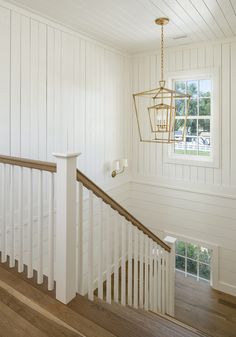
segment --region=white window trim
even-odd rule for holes
[[[206,68],[197,70],[193,70],[170,73],[167,73],[168,87],[172,87],[173,81],[180,80],[186,80],[203,79],[207,78],[212,80],[212,105],[211,128],[211,141],[213,145],[212,152],[210,157],[179,155],[174,153],[174,144],[170,144],[166,146],[166,150],[164,150],[164,162],[168,163],[188,165],[198,166],[220,168],[220,135],[221,137],[220,128],[220,70],[218,66],[214,68]]]

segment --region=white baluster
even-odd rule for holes
[[[9,253],[10,261],[9,265],[11,269],[12,268],[15,266],[15,237],[14,218],[14,166],[11,166],[10,169],[10,212],[9,216],[10,232],[11,237],[10,242]]]
[[[24,225],[23,220],[23,167],[19,167],[19,192],[18,196],[19,210],[19,224],[18,228],[19,234],[18,238],[19,240],[19,248],[18,267],[18,271],[19,273],[23,272],[24,267],[23,260],[23,229]]]
[[[153,242],[150,238],[149,241],[149,245],[150,249],[149,254],[149,309],[152,310],[153,310]]]
[[[54,288],[54,238],[54,173],[50,173],[49,190],[49,225],[48,229],[49,257],[48,280],[48,290],[53,290]]]
[[[117,212],[114,224],[115,228],[114,229],[114,300],[117,304],[119,300],[119,215]]]
[[[106,299],[107,303],[111,303],[111,247],[110,243],[111,239],[111,211],[110,206],[107,206],[107,214],[106,227],[107,225],[106,232],[106,261],[107,263],[106,267],[107,271],[106,280]]]
[[[154,269],[153,274],[154,272],[153,281],[153,311],[156,312],[157,312],[157,306],[158,288],[158,283],[157,270],[158,266],[157,253],[157,245],[158,244],[154,243]]]
[[[134,239],[134,281],[133,279],[134,287],[134,294],[133,298],[134,304],[134,308],[138,308],[138,233],[139,235],[137,227],[133,227]]]
[[[78,224],[78,250],[77,269],[77,283],[78,281],[77,288],[77,292],[82,295],[83,295],[84,289],[83,283],[84,277],[83,272],[84,274],[83,257],[83,208],[83,185],[80,181],[79,184],[79,201],[78,199],[79,205],[78,204],[79,209],[79,213],[78,215],[79,219]]]
[[[172,316],[174,316],[175,298],[175,250],[176,238],[168,236],[163,240],[171,247],[171,252],[167,254],[168,263],[167,268],[168,268],[167,277],[167,284],[168,300],[167,313]]]
[[[133,263],[132,258],[133,260],[132,241],[132,227],[133,227],[131,223],[129,223],[128,229],[129,233],[128,244],[128,305],[132,306],[133,302],[132,293],[133,286],[132,288],[133,283],[132,280],[133,272],[132,267]]]
[[[144,302],[144,309],[147,310],[149,309],[149,293],[148,289],[149,283],[149,240],[148,236],[145,235],[145,285]]]
[[[92,301],[94,299],[93,284],[93,270],[94,266],[93,255],[93,248],[94,242],[93,238],[94,222],[93,200],[93,193],[90,189],[89,194],[89,226],[88,245],[88,299]]]
[[[162,292],[161,299],[162,297],[161,306],[161,313],[164,314],[165,314],[166,310],[166,303],[165,298],[166,292],[165,294],[166,284],[165,266],[166,260],[165,262],[166,257],[165,255],[165,251],[163,248],[161,251],[161,265],[162,275],[161,280],[162,288]]]
[[[126,222],[124,218],[122,218],[122,256],[121,275],[121,304],[125,306],[126,304],[126,252],[127,254],[126,247],[127,247],[126,240]]]
[[[37,279],[37,283],[39,284],[43,283],[43,171],[39,171],[38,174],[38,224],[37,222],[38,228],[37,238],[38,250],[38,262]]]
[[[1,262],[4,263],[7,261],[6,246],[6,184],[7,176],[6,171],[6,166],[7,165],[3,164],[2,169],[2,179],[1,190],[2,208],[2,222],[1,241]]]
[[[157,295],[158,291],[157,276],[157,245],[155,241],[154,243],[154,256],[153,254],[154,260],[154,265],[153,263],[154,268],[153,273],[153,311],[156,312],[157,312]]]
[[[161,308],[162,298],[161,300],[162,292],[162,284],[161,286],[162,278],[162,268],[161,253],[161,249],[159,245],[157,247],[157,287],[157,301],[158,311],[161,312]]]
[[[101,199],[99,199],[99,206],[98,225],[98,298],[99,298],[103,300],[103,200]]]
[[[169,311],[169,255],[167,251],[165,251],[165,262],[166,260],[165,265],[165,303],[166,301],[165,309],[165,313],[168,313]]]
[[[28,278],[34,277],[33,276],[33,170],[31,169],[29,170],[28,187],[28,233],[27,237],[28,243],[28,259],[27,274]]]
[[[139,272],[139,306],[142,310],[143,308],[143,268],[144,246],[144,235],[142,231],[139,231],[139,235],[140,249],[140,254],[139,261],[140,259]]]

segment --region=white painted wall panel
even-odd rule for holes
[[[11,45],[10,32],[11,28],[10,19],[10,11],[4,8],[0,8],[0,43],[1,47],[0,60],[0,74],[1,72],[0,81],[0,121],[1,119],[0,128],[1,141],[0,144],[0,152],[3,154],[9,154],[11,151],[11,134],[10,125],[11,121],[10,106],[11,102],[10,95],[10,87],[11,51]]]
[[[154,165],[151,170],[148,164],[152,162],[154,156],[162,152],[166,151],[166,145],[155,145],[156,153],[153,150],[153,144],[144,144],[137,141],[137,135],[136,131],[137,127],[135,118],[133,118],[134,137],[133,142],[133,162],[137,164],[137,170],[134,169],[134,173],[141,177],[155,176],[159,179],[162,177],[177,180],[182,179],[190,182],[211,185],[235,186],[235,179],[233,173],[236,161],[234,144],[233,139],[232,121],[235,114],[233,109],[235,104],[233,77],[235,70],[235,59],[234,55],[235,51],[235,41],[224,43],[212,43],[208,45],[183,46],[183,47],[167,49],[166,54],[166,73],[186,71],[190,71],[196,69],[206,69],[218,67],[220,71],[220,102],[219,106],[220,114],[219,132],[221,160],[219,168],[212,168],[201,166],[174,164],[165,163],[165,157],[158,155],[157,165],[153,171]],[[149,54],[134,55],[133,60],[134,65],[132,69],[133,77],[133,92],[141,91],[153,88],[158,85],[159,76],[160,58],[157,53]]]
[[[110,170],[107,165],[115,159],[127,157],[130,151],[129,136],[131,127],[130,120],[130,62],[129,57],[108,49],[89,40],[84,39],[71,32],[45,24],[41,18],[32,18],[30,12],[27,16],[12,10],[0,7],[1,25],[0,41],[1,45],[0,65],[1,69],[0,89],[1,138],[0,153],[5,154],[28,157],[43,160],[53,160],[52,152],[69,151],[77,151],[83,153],[78,160],[78,164],[91,178],[101,182],[114,182],[110,176]],[[119,176],[116,181],[120,180]]]

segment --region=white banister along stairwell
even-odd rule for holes
[[[174,281],[175,259],[175,238],[167,237],[164,242],[156,236],[106,193],[76,168],[76,160],[78,153],[74,154],[54,154],[56,163],[43,162],[0,155],[1,182],[1,233],[0,247],[2,263],[9,262],[9,267],[13,267],[17,264],[19,274],[26,270],[28,278],[32,278],[35,272],[37,276],[37,283],[42,283],[45,275],[47,278],[49,291],[56,287],[56,298],[67,305],[77,294],[88,295],[88,300],[94,300],[95,290],[99,299],[109,303],[113,302],[174,316]]]

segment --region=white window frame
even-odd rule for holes
[[[211,269],[211,276],[210,285],[213,289],[220,290],[219,287],[219,246],[215,244],[209,242],[196,239],[188,236],[182,235],[176,234],[178,233],[168,232],[164,232],[164,237],[169,236],[176,238],[177,241],[181,241],[192,244],[198,245],[212,250]]]
[[[174,144],[171,144],[166,147],[166,151],[164,151],[164,161],[168,163],[199,166],[219,168],[220,160],[220,97],[219,69],[219,68],[203,69],[186,71],[171,73],[167,73],[168,83],[168,87],[173,87],[174,81],[183,80],[193,80],[208,79],[212,80],[211,112],[211,142],[212,146],[211,150],[211,154],[209,157],[197,156],[182,154],[184,155],[174,153]]]

